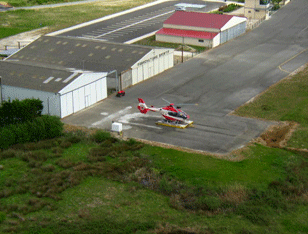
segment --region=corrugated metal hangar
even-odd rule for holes
[[[12,100],[17,99],[21,100],[27,98],[37,98],[43,101],[44,108],[42,113],[45,114],[55,115],[62,118],[85,108],[107,97],[107,84],[106,79],[107,73],[87,72],[70,69],[61,69],[42,67],[38,67],[31,65],[20,64],[7,61],[0,62],[0,73],[2,77],[2,82],[1,86],[2,90],[2,98],[5,100],[11,99]]]
[[[157,41],[186,44],[209,47],[214,47],[227,41],[239,36],[245,32],[247,19],[245,17],[241,17],[230,15],[222,15],[197,12],[177,11],[163,23],[163,28],[156,32],[156,39]]]
[[[85,108],[107,97],[107,89],[123,89],[130,86],[147,79],[173,66],[173,49],[159,48],[153,48],[95,40],[52,36],[43,36],[0,63],[0,76],[2,76],[2,98],[5,100],[11,99],[38,98],[42,100],[44,105],[43,113],[60,116],[62,118]]]

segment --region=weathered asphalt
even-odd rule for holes
[[[142,9],[136,10],[132,9],[128,10],[126,14],[123,14],[116,17],[112,17],[108,16],[107,19],[103,18],[92,21],[93,23],[89,22],[63,30],[63,33],[52,33],[49,35],[54,35],[74,37],[93,38],[97,40],[105,40],[115,42],[123,43],[150,33],[157,31],[162,28],[163,22],[173,14],[175,9],[176,4],[181,2],[177,0],[170,0],[168,1],[158,1],[138,7]],[[215,2],[206,2],[198,0],[188,0],[189,3],[205,5],[206,6],[199,11],[207,12],[218,8],[226,3],[221,1]]]
[[[273,122],[238,117],[228,114],[232,111],[269,87],[284,78],[304,64],[308,63],[308,2],[304,0],[293,0],[281,9],[271,19],[264,22],[257,28],[229,42],[200,55],[182,64],[176,66],[151,79],[145,81],[126,90],[126,96],[122,98],[111,97],[85,110],[63,119],[66,123],[106,129],[111,129],[111,121],[123,122],[124,136],[149,140],[215,153],[226,153],[241,147],[264,131]],[[160,117],[154,113],[143,115],[136,109],[138,96],[142,98],[149,104],[162,107],[165,103],[160,98],[164,98],[175,103],[198,103],[198,106],[188,106],[182,107],[195,122],[195,128],[180,129],[157,126],[154,124]]]

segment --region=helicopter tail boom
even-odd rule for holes
[[[149,110],[147,106],[142,98],[138,98],[139,104],[137,107],[141,113],[146,114]]]

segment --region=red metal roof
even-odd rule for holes
[[[213,33],[200,31],[186,30],[172,29],[166,28],[162,28],[162,29],[155,33],[158,34],[169,35],[183,37],[188,37],[204,39],[212,39],[219,33]]]
[[[214,14],[195,12],[180,11],[176,11],[175,13],[164,22],[164,24],[170,24],[177,25],[190,26],[208,28],[214,28],[219,29],[223,27],[233,16],[234,15],[224,15]]]

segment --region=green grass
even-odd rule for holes
[[[250,152],[247,155],[245,160],[239,161],[230,161],[209,156],[183,152],[174,150],[148,146],[143,149],[144,152],[151,155],[156,167],[167,172],[181,180],[195,186],[207,185],[216,186],[223,186],[239,184],[249,187],[257,185],[263,187],[265,187],[272,181],[285,176],[284,172],[281,168],[281,166],[287,159],[290,153],[280,150],[272,149],[259,145],[250,148]]]
[[[13,35],[23,32],[45,27],[49,28],[44,32],[50,32],[58,30],[95,19],[131,8],[151,1],[153,0],[142,0],[134,1],[130,0],[122,2],[107,0],[107,1],[71,6],[30,10],[19,10],[3,12],[0,12],[0,38],[4,38]]]
[[[58,3],[73,2],[77,2],[81,0],[5,0],[5,2],[10,4],[11,6],[15,7],[32,6],[39,5],[54,4]]]

